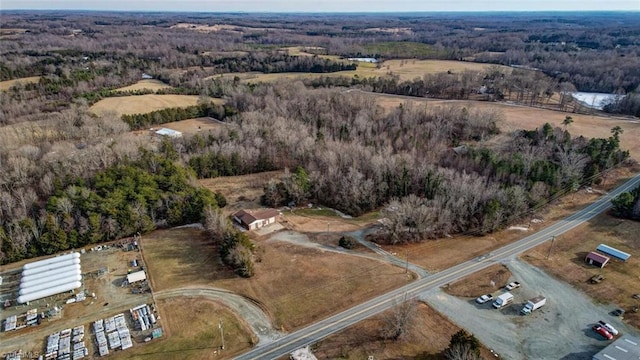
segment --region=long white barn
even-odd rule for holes
[[[80,253],[73,253],[26,264],[23,267],[22,275],[18,299],[18,303],[23,303],[62,293],[76,289],[82,286],[81,278]]]

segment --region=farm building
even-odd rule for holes
[[[610,344],[592,357],[592,360],[636,360],[640,358],[640,338],[627,335],[625,335]]]
[[[174,130],[166,128],[162,128],[156,131],[155,130],[155,134],[172,138],[180,138],[182,135],[183,134],[179,131]]]
[[[601,244],[595,249],[600,252],[618,259],[624,261],[626,261],[631,255],[627,253],[614,248],[604,244]]]
[[[77,289],[82,286],[81,279],[80,254],[76,252],[65,255],[25,264],[23,268],[19,292],[17,302],[22,304],[31,301]]]
[[[267,226],[276,222],[276,218],[279,216],[279,212],[275,209],[261,209],[257,210],[242,210],[238,212],[233,215],[233,219],[238,223],[245,228],[249,230],[253,230],[261,228]]]
[[[585,262],[591,265],[594,265],[599,267],[602,268],[607,264],[610,259],[609,257],[599,254],[595,252],[591,252],[585,257]]]
[[[127,282],[131,284],[136,282],[146,280],[146,275],[145,271],[137,271],[139,272],[134,272],[127,275]]]

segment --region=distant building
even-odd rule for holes
[[[158,135],[165,136],[172,138],[178,138],[182,136],[182,133],[179,131],[174,130],[166,128],[162,128],[154,132]]]
[[[634,337],[629,335],[625,335],[610,344],[592,357],[592,360],[636,360],[640,358],[640,338]]]
[[[599,267],[602,268],[609,262],[610,258],[606,256],[594,252],[590,252],[585,258],[585,262],[591,265],[594,265]]]
[[[617,249],[604,244],[601,244],[595,249],[600,252],[618,259],[624,261],[626,261],[631,255],[627,253]]]
[[[153,76],[149,75],[150,74],[143,73],[141,77],[143,79],[153,79]]]
[[[130,284],[140,281],[146,280],[146,275],[145,271],[137,271],[139,272],[134,272],[127,275],[127,282]]]
[[[245,228],[249,230],[253,230],[261,228],[267,226],[276,222],[276,218],[279,216],[279,212],[275,209],[261,209],[257,210],[242,210],[234,214],[233,215],[233,219],[238,223]]]

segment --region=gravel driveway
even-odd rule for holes
[[[610,305],[597,305],[584,294],[565,283],[557,280],[539,269],[518,259],[503,262],[513,273],[513,280],[521,281],[522,287],[511,291],[515,298],[513,304],[501,310],[494,310],[489,303],[479,305],[475,303],[475,299],[461,298],[448,295],[439,289],[426,292],[419,297],[463,328],[472,333],[489,348],[494,350],[505,359],[562,359],[566,360],[591,359],[592,355],[610,343],[592,331],[591,326],[600,319],[610,323],[619,330],[621,334],[628,333],[638,336],[638,331],[624,324],[616,318],[608,314],[615,307]],[[537,295],[547,296],[547,305],[527,316],[520,316],[518,312],[526,301]],[[496,289],[494,296],[499,295],[503,290]]]

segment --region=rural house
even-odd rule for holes
[[[276,218],[279,216],[279,212],[275,209],[260,209],[258,210],[242,210],[234,214],[233,217],[234,221],[235,221],[245,228],[249,230],[255,230],[267,226],[276,222]]]
[[[607,264],[610,259],[609,257],[608,257],[594,252],[590,252],[585,258],[585,262],[591,265],[594,265],[599,267],[602,268]]]

